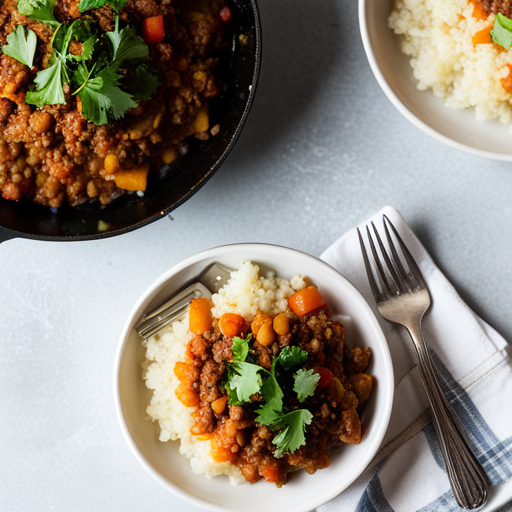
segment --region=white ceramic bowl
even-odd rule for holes
[[[457,110],[445,107],[442,100],[435,97],[431,90],[421,91],[417,89],[409,58],[402,53],[399,47],[399,39],[387,25],[387,20],[392,8],[393,0],[359,0],[359,21],[362,40],[372,70],[379,84],[392,103],[409,121],[432,137],[452,147],[478,156],[512,162],[512,134],[509,126],[496,121],[480,122],[476,120],[474,109]]]
[[[377,452],[387,428],[390,416],[394,390],[392,365],[387,343],[378,323],[367,303],[355,288],[333,268],[318,259],[294,250],[276,246],[260,244],[236,244],[208,250],[190,257],[170,269],[152,284],[139,300],[130,313],[120,339],[115,365],[114,390],[117,414],[125,438],[136,457],[150,474],[165,487],[182,498],[202,507],[216,511],[273,512],[294,512],[309,511],[339,494],[361,474]],[[208,479],[203,475],[193,475],[188,459],[178,453],[178,442],[161,443],[158,439],[159,425],[147,420],[145,410],[152,394],[145,386],[142,379],[141,363],[144,359],[144,349],[134,327],[143,314],[153,309],[181,287],[209,263],[216,261],[230,268],[237,268],[244,259],[259,263],[261,269],[272,268],[282,277],[289,278],[298,273],[309,276],[318,287],[334,313],[351,316],[352,322],[352,335],[347,344],[369,346],[373,352],[373,358],[369,371],[376,379],[376,385],[362,415],[363,439],[359,445],[345,445],[332,459],[330,467],[310,475],[303,471],[295,473],[283,488],[277,489],[275,485],[262,481],[253,484],[231,485],[225,476]]]

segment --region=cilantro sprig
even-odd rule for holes
[[[278,365],[283,371],[288,372],[301,366],[298,370],[293,373],[293,390],[297,393],[297,398],[301,403],[314,394],[320,377],[313,369],[306,370],[302,367],[308,358],[308,353],[298,347],[285,347],[273,361],[270,371],[258,365],[246,361],[251,351],[249,343],[251,339],[250,334],[247,340],[236,336],[233,340],[233,361],[227,364],[227,380],[225,384],[225,388],[228,394],[228,401],[230,405],[238,405],[250,402],[253,395],[259,394],[262,399],[258,402],[259,406],[255,411],[257,423],[266,426],[275,431],[280,431],[274,438],[272,442],[276,447],[275,455],[279,457],[292,452],[306,444],[305,435],[306,426],[311,423],[313,416],[307,409],[297,409],[286,412],[283,401],[284,394],[278,381]]]
[[[17,11],[32,20],[43,22],[50,25],[58,25],[54,15],[54,8],[57,4],[57,0],[18,0]]]
[[[19,25],[14,32],[11,33],[6,37],[8,44],[2,47],[3,53],[12,57],[32,69],[37,43],[37,35],[30,29],[25,30],[23,26]]]
[[[140,101],[149,100],[159,86],[158,77],[148,64],[149,48],[131,25],[120,28],[117,14],[114,30],[103,34],[98,31],[90,18],[85,17],[70,24],[62,24],[55,20],[54,9],[58,0],[19,0],[17,10],[30,19],[50,25],[54,30],[51,42],[51,54],[48,60],[48,67],[39,71],[34,79],[34,88],[26,93],[26,102],[38,107],[54,104],[65,104],[67,100],[65,91],[69,87],[70,93],[80,99],[83,117],[97,125],[102,125],[112,120],[119,120],[132,108],[136,107]],[[15,31],[7,36],[7,44],[3,46],[2,52],[33,68],[37,43],[36,32],[19,25]],[[80,0],[80,12],[110,4],[117,12],[126,6],[127,0]],[[78,43],[72,53],[70,49],[73,42]],[[76,48],[82,49],[78,55]]]

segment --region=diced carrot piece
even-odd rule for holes
[[[236,461],[237,455],[229,450],[219,445],[216,439],[211,439],[211,450],[210,454],[213,459],[218,462],[229,462],[233,463]]]
[[[489,17],[488,16],[481,4],[475,3],[474,5],[474,9],[472,15],[472,17],[478,20],[485,20]]]
[[[226,336],[232,337],[241,335],[247,331],[247,325],[245,319],[240,315],[232,313],[226,313],[222,315],[219,321],[219,326],[222,333]]]
[[[493,27],[492,25],[488,25],[490,26],[486,27],[482,30],[474,34],[472,38],[473,45],[475,46],[479,44],[492,44],[493,42],[490,33]]]
[[[325,302],[317,288],[314,286],[310,286],[291,295],[288,300],[288,304],[292,311],[299,316],[302,316],[325,305]]]
[[[140,167],[129,170],[116,172],[114,179],[117,186],[123,190],[138,191],[145,191],[147,186],[147,178],[150,166],[148,164]]]
[[[185,383],[181,383],[176,390],[175,394],[182,404],[188,407],[195,407],[200,403],[200,399],[198,395],[190,386]]]
[[[501,79],[501,82],[503,87],[507,92],[512,94],[512,65],[508,64],[507,63],[507,67],[509,68],[509,73],[506,77]]]
[[[186,382],[191,383],[198,379],[199,375],[199,370],[195,366],[191,364],[187,364],[186,362],[178,361],[174,368],[174,373],[178,378],[182,382]]]
[[[212,303],[210,299],[204,298],[196,298],[191,301],[189,312],[189,330],[195,334],[202,334],[207,331],[211,330],[213,322],[212,312],[211,314]]]
[[[262,470],[262,474],[263,478],[269,482],[273,483],[277,482],[279,476],[279,472],[277,468],[273,466],[267,466]]]

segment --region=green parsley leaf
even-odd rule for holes
[[[277,446],[275,453],[275,457],[279,457],[287,453],[291,453],[306,444],[305,437],[305,426],[311,424],[313,416],[307,409],[300,409],[291,412],[281,417],[277,428],[285,428],[271,442]]]
[[[137,35],[134,27],[128,26],[119,31],[119,18],[117,15],[116,19],[115,30],[106,34],[109,38],[112,44],[113,52],[113,60],[111,66],[117,70],[128,62],[132,65],[137,62],[141,62],[148,58],[149,54],[149,48],[144,42],[142,38]]]
[[[293,390],[297,393],[300,403],[304,402],[307,397],[313,395],[320,377],[319,373],[315,373],[313,369],[308,370],[300,369],[295,373],[294,378],[294,385]]]
[[[158,78],[150,72],[144,64],[142,64],[135,69],[133,73],[129,76],[125,82],[126,85],[125,90],[132,95],[135,100],[140,101],[149,100],[159,86]]]
[[[283,348],[276,359],[281,365],[285,370],[289,370],[296,366],[303,365],[307,361],[308,357],[308,352],[302,349],[297,346],[288,346]]]
[[[17,7],[18,12],[32,20],[40,21],[49,24],[57,24],[54,14],[54,8],[57,4],[57,0],[19,0]]]
[[[255,411],[258,415],[256,418],[256,422],[262,425],[269,426],[279,421],[281,417],[283,404],[282,400],[284,396],[282,391],[274,375],[272,374],[264,380],[260,393],[264,401],[264,405]]]
[[[94,78],[91,78],[93,71],[89,72],[83,63],[74,74],[75,81],[81,84],[79,88],[74,94],[78,94],[82,103],[82,115],[88,120],[97,125],[106,124],[110,117],[116,120],[120,119],[130,109],[138,105],[130,95],[119,88],[119,81],[121,76],[112,72],[108,67],[97,73]]]
[[[10,33],[7,37],[8,44],[3,46],[2,50],[4,54],[8,55],[32,69],[37,43],[37,36],[31,29],[27,29],[26,34],[23,26],[19,25],[14,32]]]
[[[66,102],[62,84],[63,84],[62,76],[63,74],[63,63],[61,59],[55,59],[54,63],[48,68],[38,72],[34,80],[37,85],[36,90],[27,92],[26,97],[26,103],[38,106],[41,106],[49,104],[65,104]]]
[[[231,365],[231,366],[235,373],[231,378],[229,382],[229,386],[232,390],[236,390],[237,395],[239,402],[249,402],[252,395],[259,392],[262,384],[262,379],[258,372],[264,369],[260,366],[244,362],[237,362]]]
[[[119,11],[126,6],[128,0],[80,0],[79,8],[80,12],[84,12],[91,9],[97,9],[106,5],[111,5],[115,11]]]
[[[500,13],[498,13],[495,18],[493,29],[490,32],[492,41],[508,50],[512,49],[512,20],[506,17]]]
[[[249,345],[248,343],[251,338],[251,334],[245,339],[238,337],[234,337],[233,340],[232,350],[233,352],[235,362],[243,362],[245,361],[249,351]]]

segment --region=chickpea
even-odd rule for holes
[[[246,435],[244,430],[240,430],[236,435],[236,442],[237,442],[239,446],[244,447],[247,443]]]
[[[254,336],[257,336],[258,332],[265,320],[267,320],[271,318],[267,315],[263,314],[257,314],[254,319],[251,325],[251,330]]]
[[[276,334],[272,326],[272,319],[269,318],[264,321],[259,329],[255,339],[263,346],[268,346],[274,342],[276,338]]]
[[[212,410],[217,414],[220,414],[225,410],[228,398],[225,396],[223,396],[212,402],[211,405]]]
[[[176,159],[178,155],[177,155],[176,151],[175,151],[171,149],[168,149],[164,151],[162,155],[162,159],[163,163],[167,165],[172,163]]]
[[[50,131],[54,126],[54,121],[55,121],[53,117],[50,113],[46,112],[36,112],[30,116],[30,125],[35,132],[40,133],[44,133]]]
[[[288,318],[286,314],[284,313],[280,313],[274,318],[273,323],[273,327],[275,331],[278,335],[285,335],[289,332],[290,328],[290,323]]]
[[[104,165],[105,169],[105,171],[109,174],[115,173],[119,168],[119,164],[118,159],[114,154],[109,154],[105,159]]]

